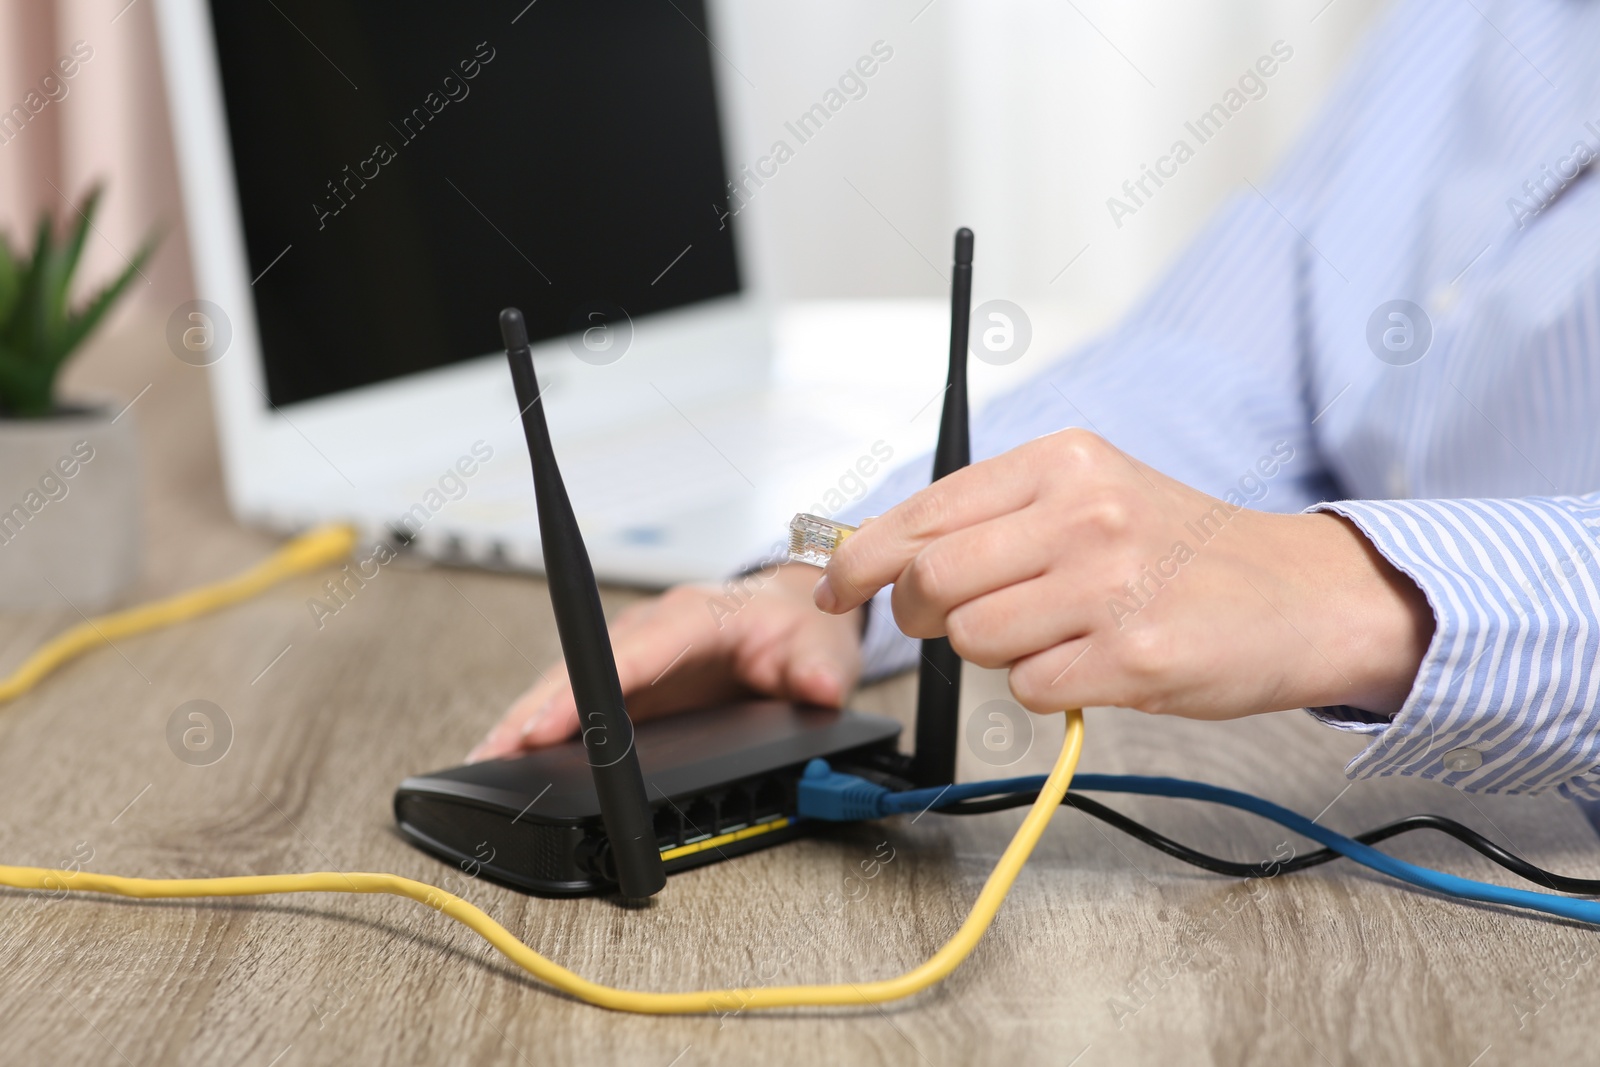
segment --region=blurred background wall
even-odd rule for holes
[[[153,227],[167,231],[158,254],[144,272],[146,279],[122,306],[119,315],[149,313],[153,305],[165,311],[190,295],[188,260],[151,1],[144,0],[7,0],[0,4],[0,228],[16,245],[28,242],[39,210],[48,209],[59,218],[70,215],[94,181],[104,181],[107,192],[78,278],[92,285],[119,269]],[[60,79],[57,64],[81,40],[79,54],[90,54],[71,79]],[[19,129],[3,120],[17,108],[29,113],[30,92],[34,103],[48,101]],[[66,92],[52,101],[42,82],[54,74]]]
[[[941,295],[944,284],[931,265],[946,261],[952,228],[970,224],[979,236],[979,295],[1089,310],[1098,319],[1125,305],[1229,192],[1261,178],[1317,105],[1381,5],[1377,0],[864,0],[735,0],[718,73],[737,82],[747,102],[745,138],[763,147],[813,104],[878,40],[894,52],[844,108],[765,185],[747,208],[768,237],[766,276],[777,299]],[[94,180],[105,179],[109,190],[83,274],[91,282],[111,272],[155,224],[169,234],[139,291],[120,314],[162,313],[192,293],[150,0],[7,0],[0,8],[0,113],[21,105],[79,40],[92,51],[59,99],[50,100],[13,135],[0,130],[0,230],[22,239],[40,208],[66,213]],[[1134,215],[1115,226],[1105,202],[1153,161],[1261,56],[1281,40],[1293,54],[1250,102]]]

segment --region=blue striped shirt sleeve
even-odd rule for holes
[[[1330,725],[1371,735],[1373,743],[1348,766],[1352,777],[1414,775],[1479,792],[1532,793],[1553,789],[1576,798],[1600,800],[1600,666],[1595,662],[1600,625],[1599,493],[1583,496],[1488,500],[1411,500],[1326,503],[1317,507],[1349,518],[1396,567],[1417,582],[1432,606],[1437,628],[1407,699],[1392,721],[1375,721],[1371,714],[1347,707],[1312,708],[1312,713]]]
[[[1225,498],[1261,455],[1287,448],[1294,458],[1248,506],[1280,512],[1320,509],[1343,514],[1426,593],[1436,631],[1402,709],[1390,718],[1339,706],[1310,709],[1322,722],[1372,738],[1348,769],[1353,777],[1412,774],[1473,791],[1560,794],[1600,802],[1600,455],[1593,416],[1600,392],[1600,122],[1594,42],[1600,39],[1600,9],[1593,5],[1505,4],[1492,25],[1474,5],[1411,0],[1396,4],[1273,182],[1235,196],[1139,306],[1106,338],[1048,367],[977,416],[972,433],[976,461],[1066,426],[1085,426],[1176,479]],[[1372,324],[1387,305],[1404,301],[1431,320],[1431,344],[1409,361],[1390,361],[1373,346]],[[918,647],[895,628],[885,592],[874,601],[864,643],[868,678],[914,665]],[[927,483],[926,458],[905,467],[848,514],[846,522],[883,511]]]

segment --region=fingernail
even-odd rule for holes
[[[482,741],[470,751],[466,757],[465,762],[469,764],[481,761],[486,757],[489,749],[489,740]]]
[[[838,599],[830,585],[827,577],[825,574],[816,584],[813,591],[813,600],[817,607],[825,612],[832,613],[836,611],[838,604]]]

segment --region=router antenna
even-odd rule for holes
[[[962,662],[945,637],[922,640],[913,762],[910,776],[917,787],[949,784],[955,779],[961,669]],[[970,314],[974,234],[966,227],[956,230],[951,285],[951,318],[948,377],[931,477],[936,481],[969,464],[970,450],[966,372]]]
[[[617,881],[622,896],[639,900],[656,894],[666,883],[634,740],[633,724],[627,713],[593,570],[555,458],[521,311],[508,307],[499,314],[500,326],[531,459],[545,568],[550,596]]]

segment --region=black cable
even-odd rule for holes
[[[1063,801],[1160,851],[1202,869],[1230,877],[1258,878],[1299,871],[1339,858],[1339,854],[1325,847],[1284,861],[1270,860],[1253,863],[1230,861],[1188,847],[1083,794],[1068,791]],[[1546,871],[1504,848],[1465,825],[1447,817],[1419,813],[1353,836],[1357,841],[1371,845],[1414,830],[1430,829],[1448,834],[1509,871],[1530,882],[1555,891],[1600,897],[1600,879],[1573,878]],[[974,815],[1031,805],[1037,797],[1037,791],[956,802],[933,810],[943,814]]]

